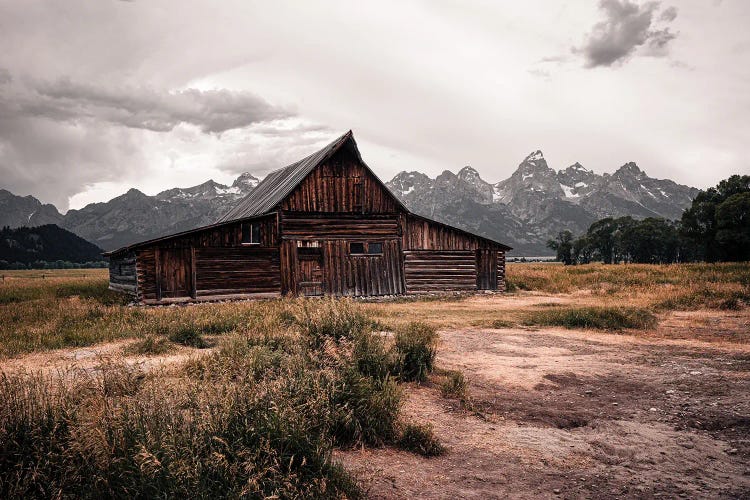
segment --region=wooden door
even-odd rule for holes
[[[166,298],[191,297],[194,293],[192,263],[192,250],[189,248],[169,248],[158,250],[157,264],[159,267],[157,274],[158,279],[157,296],[159,300]]]
[[[477,289],[482,290],[497,290],[497,251],[491,250],[481,249],[477,251],[477,261],[476,265],[477,273]]]
[[[305,296],[318,296],[324,294],[323,261],[322,247],[297,247],[298,266],[297,287],[297,294]]]

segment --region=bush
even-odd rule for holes
[[[332,433],[336,443],[344,446],[365,444],[378,446],[391,441],[396,437],[396,425],[402,401],[402,391],[392,379],[388,377],[381,381],[363,375],[355,369],[345,369],[340,377],[334,383],[332,391],[333,416],[332,421]]]
[[[466,383],[465,378],[462,372],[455,370],[449,370],[445,372],[445,375],[440,384],[441,393],[444,398],[454,398],[463,401],[466,399]]]
[[[372,323],[350,299],[344,299],[327,298],[315,300],[300,300],[295,322],[315,346],[320,346],[327,340],[352,339],[358,334],[369,329]]]
[[[644,329],[653,327],[658,323],[656,318],[648,309],[633,307],[602,307],[557,308],[530,312],[526,314],[522,324],[529,325],[560,326],[571,329],[582,328],[609,330],[619,330],[627,328]]]
[[[186,346],[202,349],[209,346],[203,337],[200,330],[196,325],[189,324],[187,325],[180,325],[170,332],[168,337],[170,341]]]
[[[395,349],[397,357],[397,364],[396,371],[403,380],[424,382],[429,374],[433,370],[438,338],[435,328],[423,322],[412,322],[397,330],[395,340]]]
[[[154,336],[149,336],[144,339],[137,341],[127,346],[124,350],[125,354],[140,355],[156,355],[168,353],[174,349],[174,347],[167,339]]]
[[[431,425],[427,424],[420,425],[411,423],[404,426],[396,443],[399,448],[428,457],[437,456],[444,454],[446,450],[435,436]]]

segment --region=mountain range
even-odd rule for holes
[[[671,181],[651,178],[633,162],[624,164],[612,174],[598,174],[576,163],[559,172],[549,167],[541,151],[535,151],[526,157],[508,179],[492,184],[484,181],[476,170],[468,165],[455,174],[447,170],[433,179],[420,172],[400,172],[386,185],[413,211],[444,222],[471,230],[514,246],[514,253],[520,255],[543,255],[551,253],[545,246],[546,241],[564,228],[577,235],[586,231],[590,224],[604,217],[629,215],[636,218],[655,217],[678,219],[700,190]]]
[[[557,171],[549,167],[541,151],[535,151],[525,158],[509,178],[493,184],[484,180],[474,168],[467,166],[455,173],[446,170],[434,179],[420,172],[401,172],[385,184],[411,211],[496,239],[513,247],[515,255],[544,255],[550,252],[544,245],[547,240],[562,229],[569,229],[575,234],[583,233],[592,222],[608,216],[658,217],[677,219],[699,191],[672,181],[651,178],[634,163],[626,163],[612,174],[597,174],[577,163],[563,170]],[[133,189],[107,202],[90,204],[78,210],[71,210],[63,215],[52,205],[42,203],[32,196],[20,197],[0,188],[0,226],[18,227],[56,224],[107,250],[113,249],[132,243],[212,223],[255,187],[260,180],[249,173],[243,173],[229,187],[210,180],[194,187],[169,189],[152,196]]]

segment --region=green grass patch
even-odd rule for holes
[[[403,380],[423,382],[427,379],[428,374],[433,370],[438,338],[435,328],[423,322],[411,322],[397,329],[395,337],[395,351],[397,358],[397,372]]]
[[[638,329],[647,329],[656,326],[657,319],[652,312],[645,308],[629,307],[564,307],[527,312],[523,315],[522,324],[529,326],[559,326],[571,329],[581,328],[607,330]]]
[[[445,453],[446,449],[440,442],[434,434],[433,427],[429,424],[418,424],[410,423],[403,426],[396,444],[401,449],[422,455],[428,457],[439,456]]]
[[[462,372],[457,370],[442,370],[440,374],[439,385],[442,396],[445,398],[457,399],[463,401],[467,400],[467,384],[464,376]]]
[[[174,345],[168,340],[162,337],[153,336],[149,336],[145,338],[132,343],[125,347],[124,352],[127,355],[157,355],[169,353],[174,350]]]

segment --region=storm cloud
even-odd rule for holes
[[[66,77],[52,82],[35,82],[16,107],[19,113],[46,117],[57,120],[74,120],[82,118],[94,118],[123,126],[161,132],[169,131],[181,123],[194,125],[208,133],[217,133],[292,116],[291,112],[271,105],[259,97],[247,91],[236,92],[225,89],[203,91],[191,88],[174,91],[157,90],[145,87],[113,87],[74,82]]]
[[[201,134],[218,135],[233,130],[257,127],[264,135],[283,134],[285,129],[278,124],[295,115],[290,111],[270,104],[249,91],[183,89],[173,91],[142,87],[117,86],[75,82],[67,77],[49,81],[28,78],[14,78],[9,71],[0,68],[0,167],[3,173],[3,186],[19,194],[33,193],[64,211],[68,208],[68,199],[87,185],[138,176],[149,170],[148,161],[143,155],[141,148],[153,140],[147,133],[173,133],[189,142],[196,142]],[[187,129],[175,131],[179,126],[194,127],[195,133]]]
[[[595,24],[582,46],[573,50],[583,55],[586,67],[590,68],[620,64],[632,57],[639,48],[645,45],[647,49],[646,55],[655,56],[665,56],[668,51],[668,44],[677,36],[667,28],[656,29],[654,17],[660,8],[660,2],[647,2],[641,5],[627,0],[600,0],[599,6],[605,16],[604,20]],[[677,16],[677,8],[669,7],[662,11],[658,19],[661,22],[672,22]]]

